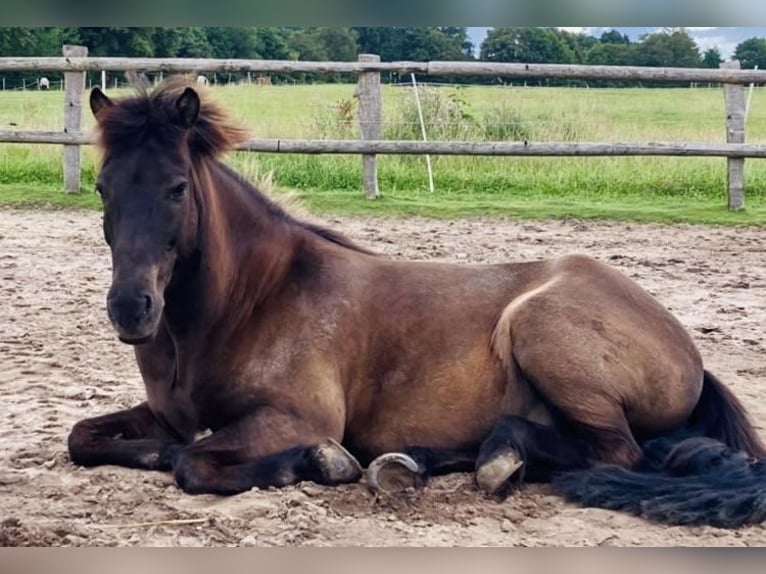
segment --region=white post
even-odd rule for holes
[[[423,141],[428,141],[427,138],[426,131],[418,89],[416,82],[415,74],[411,73],[412,84],[417,108]],[[432,168],[430,154],[426,154],[426,160],[429,186],[429,190],[432,194],[434,191],[434,186]]]
[[[745,111],[745,116],[744,121],[746,125],[749,112],[751,102],[754,88],[754,82],[750,82],[748,96]],[[758,65],[755,65],[754,68],[756,70],[758,69]]]
[[[101,76],[101,90],[105,92],[107,88],[107,78],[106,71],[102,69]]]

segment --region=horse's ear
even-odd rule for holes
[[[99,112],[112,106],[113,104],[112,100],[108,98],[100,88],[96,87],[91,91],[89,101],[91,110],[95,117],[98,118]]]
[[[180,120],[183,126],[188,128],[194,125],[198,118],[200,111],[201,104],[199,96],[195,90],[188,86],[176,101],[176,106],[180,116]]]

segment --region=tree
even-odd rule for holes
[[[153,55],[156,57],[175,57],[180,48],[185,28],[169,27],[171,28],[155,28],[151,38],[153,46]]]
[[[465,58],[463,43],[461,39],[445,34],[441,29],[433,27],[421,27],[417,28],[400,28],[401,53],[397,59],[402,60],[426,61],[437,60],[461,60]]]
[[[734,58],[740,61],[741,67],[751,69],[757,66],[760,69],[766,69],[766,39],[754,37],[745,40],[736,46],[734,53]]]
[[[378,54],[382,61],[410,60],[415,61],[442,60],[465,60],[473,57],[473,46],[468,38],[466,29],[457,27],[358,27],[352,29],[356,36],[359,53],[367,53]]]
[[[256,47],[259,57],[266,59],[273,59],[286,60],[291,59],[291,53],[289,49],[287,38],[289,33],[286,28],[274,27],[265,27],[261,28],[257,28],[255,33],[257,46]]]
[[[719,68],[721,63],[723,62],[720,52],[717,47],[708,49],[704,53],[702,59],[702,63],[703,67],[708,68]]]
[[[319,43],[323,46],[328,61],[349,61],[356,60],[358,51],[356,43],[356,38],[351,29],[342,27],[323,27],[317,29],[316,36]]]
[[[183,28],[176,56],[184,58],[206,58],[212,56],[212,47],[211,47],[204,29],[199,27],[194,28]]]
[[[379,55],[383,61],[388,61],[392,58],[390,58],[392,39],[395,33],[395,28],[389,27],[356,27],[352,29],[357,37],[357,45],[360,53],[367,53]]]
[[[88,47],[90,56],[99,56],[150,57],[154,55],[154,40],[155,28],[126,28],[84,27],[77,29],[77,36],[80,43]]]
[[[587,60],[587,53],[595,46],[599,43],[597,39],[590,35],[582,33],[574,33],[563,30],[555,30],[555,32],[566,44],[574,56],[574,62],[578,64],[584,64]]]
[[[667,67],[698,67],[702,64],[698,48],[695,42],[683,28],[678,29],[669,29],[643,36],[638,45],[636,56],[637,64],[644,66]]]
[[[598,41],[602,44],[609,44],[626,45],[631,43],[629,37],[625,35],[614,29],[602,32],[602,33]]]
[[[317,61],[323,60],[332,61],[349,61],[357,59],[357,48],[356,39],[350,28],[334,28],[315,27],[300,29],[292,32],[288,39],[288,46],[297,59]]]
[[[0,32],[0,56],[54,56],[61,55],[61,46],[63,42],[63,28],[11,28],[1,27]]]
[[[547,63],[574,63],[575,55],[560,35],[550,28],[528,27],[516,27],[514,28],[494,28],[489,31],[481,46],[481,59],[500,62]]]
[[[608,42],[595,45],[588,51],[586,58],[586,63],[591,65],[631,66],[635,64],[637,48],[635,44],[630,44]]]
[[[586,55],[586,64],[591,65],[626,66],[635,65],[638,45],[634,43],[599,42],[590,49]],[[620,87],[636,85],[636,82],[628,81],[600,80],[588,81],[589,85],[597,87]]]
[[[287,38],[287,46],[291,58],[306,61],[351,61],[357,59],[357,51],[356,36],[350,28],[343,28],[311,27],[294,29]],[[351,81],[356,79],[350,76],[341,74],[302,74],[291,76],[305,81],[330,82]]]
[[[439,27],[438,31],[455,42],[455,44],[460,46],[463,57],[462,59],[474,59],[475,46],[468,36],[467,27]]]
[[[253,59],[258,57],[258,42],[255,28],[243,27],[234,27],[228,28],[210,27],[205,29],[205,33],[212,50],[213,57],[218,58],[249,59]]]

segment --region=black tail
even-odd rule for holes
[[[627,511],[656,521],[672,524],[705,525],[732,528],[766,521],[766,451],[740,402],[718,379],[706,371],[701,397],[692,415],[689,427],[669,436],[648,441],[643,445],[644,459],[636,470],[628,470],[612,465],[597,465],[587,470],[563,473],[554,480],[553,487],[569,500],[585,505]]]
[[[732,449],[744,452],[756,459],[766,459],[766,448],[753,427],[743,406],[734,394],[719,380],[709,372],[705,370],[702,392],[698,403],[692,415],[690,424],[699,428],[703,436],[719,440]]]

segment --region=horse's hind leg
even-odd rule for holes
[[[516,416],[505,416],[497,423],[492,432],[482,445],[476,463],[476,480],[480,489],[492,495],[506,495],[512,486],[523,481],[548,481],[558,472],[588,467],[590,463],[590,450],[586,442],[578,438],[563,434],[553,427],[538,424]]]
[[[467,449],[461,450],[418,447],[411,447],[401,452],[386,453],[373,460],[368,469],[368,482],[371,489],[377,492],[399,492],[411,487],[423,486],[429,477],[456,472],[468,472],[475,471],[478,487],[490,494],[506,494],[511,485],[522,480],[549,481],[556,472],[588,467],[590,463],[590,451],[586,442],[578,438],[563,434],[553,427],[538,424],[517,416],[508,416],[501,419],[479,449]]]
[[[179,452],[183,445],[180,441],[163,430],[146,404],[146,402],[136,407],[97,417],[82,420],[75,424],[68,438],[69,456],[73,463],[82,466],[91,466],[111,464],[133,468],[153,470],[170,470],[173,457]]]
[[[635,438],[628,421],[625,407],[610,381],[625,380],[621,372],[609,373],[595,369],[592,374],[588,372],[589,356],[583,352],[584,360],[567,362],[566,347],[562,342],[558,347],[558,357],[553,359],[545,348],[545,355],[533,356],[531,361],[522,348],[518,351],[520,370],[551,410],[567,424],[568,434],[587,441],[595,459],[627,468],[634,468],[642,458],[642,451]]]

